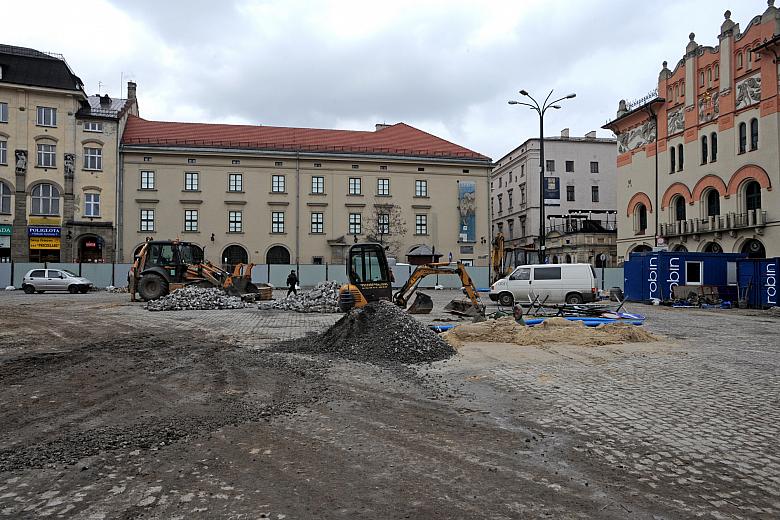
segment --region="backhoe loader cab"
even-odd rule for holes
[[[346,266],[349,283],[342,286],[339,292],[339,306],[342,311],[346,312],[353,308],[360,308],[373,301],[384,300],[390,301],[392,296],[392,284],[393,276],[388,264],[383,246],[377,243],[357,243],[350,247]]]

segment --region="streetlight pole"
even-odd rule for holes
[[[548,108],[558,109],[562,108],[557,103],[564,100],[576,97],[576,94],[572,93],[553,101],[549,101],[554,91],[550,91],[542,104],[538,103],[526,90],[519,90],[520,94],[530,99],[531,103],[523,102],[513,100],[507,101],[511,105],[520,105],[528,107],[537,112],[539,118],[540,138],[539,136],[540,160],[540,178],[539,182],[540,190],[540,206],[539,259],[540,263],[545,263],[545,240],[546,236],[544,192],[545,186],[545,179],[544,175],[545,167],[544,144],[544,116]]]

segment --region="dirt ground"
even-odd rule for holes
[[[595,386],[603,386],[594,370],[621,370],[623,361],[632,363],[632,377],[643,382],[635,367],[650,359],[652,367],[689,363],[686,331],[655,329],[666,341],[637,345],[519,347],[515,345],[468,343],[450,360],[422,366],[366,364],[340,358],[278,351],[262,332],[293,327],[291,335],[303,334],[285,313],[251,310],[190,313],[151,313],[126,302],[126,295],[14,295],[0,295],[0,517],[16,518],[153,519],[228,518],[232,519],[385,518],[451,519],[456,518],[632,518],[665,519],[694,517],[769,518],[780,506],[778,483],[767,476],[768,490],[733,481],[722,488],[757,492],[747,504],[760,512],[718,506],[715,489],[673,485],[630,470],[629,464],[594,455],[608,433],[574,429],[577,403],[559,420],[560,402],[547,398],[575,379],[559,371],[573,367]],[[777,356],[777,338],[765,335],[780,323],[746,315],[739,319],[756,321],[762,346]],[[759,446],[768,462],[761,467],[772,472],[778,452]],[[234,323],[256,323],[257,342]],[[777,386],[761,390],[761,397],[777,400]],[[776,423],[753,433],[778,433]],[[777,365],[765,368],[772,381],[777,379]],[[638,451],[665,453],[659,446]]]

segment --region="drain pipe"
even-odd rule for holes
[[[659,152],[658,145],[659,141],[658,122],[658,114],[652,110],[651,105],[646,107],[648,114],[653,118],[656,129],[656,140],[655,163],[655,177],[654,181],[655,183],[654,206],[653,210],[654,216],[654,246],[658,248],[659,221],[658,222],[659,214],[658,194],[659,190],[658,187],[659,181],[658,158]]]
[[[296,271],[300,279],[300,260],[299,256],[300,250],[300,153],[298,150],[296,153],[296,219],[295,242],[295,255]]]

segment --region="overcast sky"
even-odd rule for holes
[[[569,0],[459,1],[397,0],[382,2],[363,0],[330,1],[194,0],[63,1],[5,0],[0,42],[63,54],[90,94],[105,93],[117,98],[129,78],[137,82],[141,116],[148,119],[370,130],[378,122],[394,123],[402,121],[497,159],[527,138],[538,136],[538,116],[529,110],[506,104],[523,88],[539,99],[552,89],[561,96],[576,91],[577,97],[545,117],[546,135],[556,135],[567,126],[575,136],[597,128],[599,137],[612,137],[600,127],[615,114],[619,100],[641,97],[657,86],[657,76],[665,59],[672,69],[683,54],[691,31],[699,44],[714,46],[727,8],[742,29],[766,8],[766,0],[693,0],[629,2],[617,0]]]

